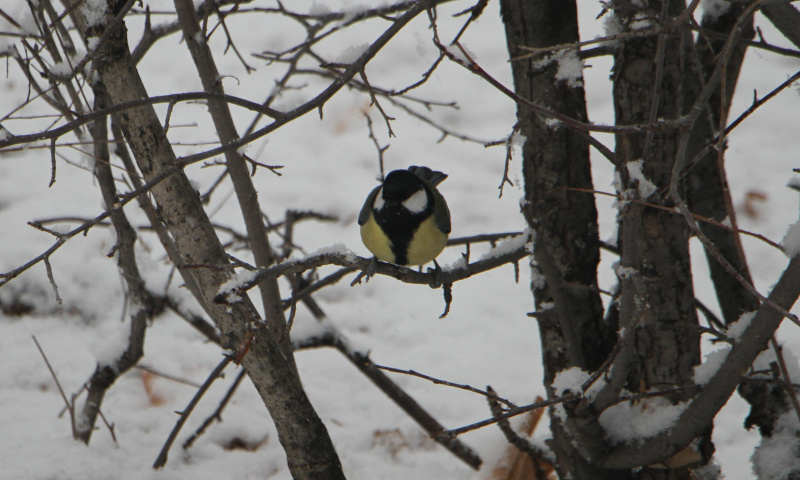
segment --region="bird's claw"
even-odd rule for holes
[[[350,286],[352,287],[358,284],[360,284],[362,279],[365,278],[367,283],[377,272],[378,261],[376,257],[373,257],[366,269],[359,272],[355,279],[351,282]]]
[[[429,285],[431,288],[435,289],[441,287],[443,283],[442,278],[442,269],[434,258],[433,262],[435,267],[433,268],[428,268],[427,273],[434,275]]]
[[[378,258],[373,256],[372,260],[367,268],[364,273],[366,274],[366,281],[369,282],[369,280],[377,273],[378,263]]]

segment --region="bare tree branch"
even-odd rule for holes
[[[249,275],[247,280],[240,282],[230,282],[219,291],[214,298],[214,302],[223,303],[235,302],[239,296],[265,279],[270,278],[276,278],[282,275],[289,275],[325,265],[335,265],[367,271],[372,264],[373,260],[357,256],[350,252],[331,252],[285,262],[271,267],[259,269],[254,275]],[[377,263],[376,273],[393,277],[406,283],[431,285],[439,275],[442,284],[453,283],[479,273],[522,259],[530,254],[528,243],[524,241],[519,246],[510,250],[502,250],[497,254],[488,253],[484,259],[450,270],[445,270],[438,274],[432,272],[424,273],[402,266],[381,262]],[[183,268],[203,267],[203,265],[187,265]]]

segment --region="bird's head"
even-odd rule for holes
[[[424,212],[429,205],[429,197],[422,180],[413,173],[406,170],[396,170],[389,173],[386,177],[379,194],[375,200],[375,209],[381,211],[386,207],[397,208],[401,207],[413,214],[420,214]]]

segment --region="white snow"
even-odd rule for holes
[[[461,256],[451,263],[445,265],[441,265],[442,271],[450,271],[459,269],[465,267],[467,264],[467,260],[465,256]]]
[[[343,50],[340,54],[336,59],[335,63],[346,64],[351,64],[357,61],[364,53],[369,48],[370,44],[368,43],[360,43],[362,44],[353,45]]]
[[[694,373],[693,380],[698,385],[705,385],[714,375],[719,369],[724,362],[731,348],[730,346],[724,346],[707,354],[706,354],[703,363],[694,367]]]
[[[647,28],[653,25],[652,19],[647,14],[643,13],[638,13],[634,15],[634,19],[627,25],[632,30],[642,30]]]
[[[583,85],[583,74],[584,62],[580,58],[577,51],[570,49],[562,49],[533,63],[533,69],[543,69],[556,62],[558,66],[555,75],[555,80],[565,82],[569,87],[574,88],[579,87]]]
[[[87,25],[90,26],[103,25],[105,16],[108,6],[105,0],[86,0],[78,5],[79,12],[86,18]]]
[[[562,122],[559,120],[555,118],[545,118],[545,123],[550,129],[555,130],[560,126]]]
[[[129,343],[130,328],[130,320],[123,323],[117,323],[110,328],[106,328],[102,336],[97,338],[92,350],[98,365],[114,367],[117,362],[128,347]]]
[[[16,11],[12,10],[10,14],[21,27],[21,33],[37,36],[40,34],[38,25],[32,14],[30,9],[22,1],[16,5]],[[6,28],[11,28],[11,25],[7,23],[3,18],[2,21],[2,25]],[[34,2],[35,4],[39,2]]]
[[[629,278],[638,274],[638,270],[632,267],[622,267],[622,265],[616,264],[614,270],[618,277],[623,279],[625,278]]]
[[[72,68],[70,64],[62,61],[63,62],[58,62],[53,65],[50,70],[53,74],[64,77],[72,74]]]
[[[550,310],[556,307],[554,302],[542,302],[539,306],[539,311]]]
[[[65,234],[73,230],[73,228],[71,225],[64,223],[59,223],[48,227],[50,230],[58,234]]]
[[[352,4],[347,2],[342,10],[345,12],[345,16],[343,18],[340,23],[345,24],[349,22],[356,16],[363,12],[379,6],[381,5],[372,5],[360,3],[358,4]]]
[[[583,87],[583,74],[584,62],[579,56],[577,51],[573,50],[562,50],[560,55],[555,59],[558,63],[558,69],[555,75],[556,80],[566,82],[569,87],[574,88]]]
[[[532,254],[533,243],[530,242],[533,237],[533,233],[531,230],[525,229],[522,234],[504,239],[497,243],[497,245],[481,256],[480,260],[488,259],[501,256],[518,250],[523,247],[526,247],[528,252]]]
[[[624,29],[618,17],[612,13],[607,13],[603,21],[604,37],[615,37],[620,34],[623,33]],[[612,47],[617,46],[618,40],[613,39],[602,42],[603,45],[607,45]]]
[[[356,255],[353,251],[348,248],[342,243],[335,243],[330,245],[322,247],[316,250],[307,256],[311,257],[330,254],[343,255],[346,259],[351,261],[355,259]]]
[[[453,45],[449,46],[447,49],[456,59],[462,62],[467,65],[471,64],[474,61],[478,61],[476,54],[470,50],[467,46],[461,43],[461,49],[457,46]]]
[[[291,479],[275,429],[252,382],[244,381],[221,417],[188,451],[179,445],[212,413],[240,370],[231,365],[203,398],[173,447],[165,470],[153,472],[149,465],[197,388],[135,369],[125,374],[108,390],[102,409],[120,443],[100,424],[89,447],[73,440],[60,396],[30,337],[36,334],[68,395],[80,390],[99,362],[110,362],[124,347],[131,312],[115,260],[106,257],[116,239],[108,227],[99,226],[71,240],[50,257],[63,304],[57,304],[43,264],[0,287],[0,478],[27,480],[69,478],[142,480]],[[524,315],[534,309],[530,285],[544,285],[544,277],[522,260],[517,284],[511,267],[499,268],[454,285],[451,312],[442,320],[442,291],[380,277],[350,288],[351,276],[313,295],[328,317],[320,324],[303,305],[298,305],[291,338],[296,341],[332,331],[343,335],[350,350],[369,355],[378,364],[408,369],[479,387],[491,384],[501,395],[521,405],[544,393],[537,322]],[[363,113],[371,101],[366,94],[345,89],[325,105],[322,120],[316,111],[274,132],[248,150],[264,162],[286,165],[281,178],[259,168],[254,178],[265,215],[273,225],[283,220],[286,209],[322,211],[337,216],[338,222],[297,222],[292,241],[302,248],[292,259],[325,252],[366,255],[355,218],[378,173],[377,151],[367,135]],[[308,395],[331,434],[349,480],[428,478],[444,480],[484,480],[508,444],[497,428],[485,428],[461,437],[485,462],[477,473],[441,448],[334,349],[320,348],[297,352],[296,359]],[[381,145],[392,145],[384,154],[387,170],[422,164],[451,175],[441,188],[453,214],[453,237],[521,230],[520,182],[498,200],[506,150],[457,140],[416,121],[380,98],[397,136],[391,140],[375,114],[373,128]],[[57,181],[51,188],[48,143],[0,154],[0,273],[17,267],[50,247],[54,237],[29,227],[27,221],[55,218],[47,227],[78,224],[60,217],[93,217],[101,213],[99,189],[89,172],[75,167],[89,158],[67,146],[58,148]],[[794,91],[757,110],[733,132],[725,161],[734,205],[740,208],[748,191],[769,192],[761,218],[737,214],[740,226],[778,240],[798,217],[798,194],[784,185],[796,163],[795,127],[800,98]],[[442,65],[425,85],[411,93],[417,98],[457,102],[460,109],[419,109],[450,130],[485,139],[505,139],[516,121],[516,104],[461,67]],[[235,45],[257,72],[249,76],[232,52],[218,57],[220,71],[240,81],[225,83],[230,94],[262,102],[286,65],[253,62],[250,53],[287,48],[306,33],[298,24],[273,21],[269,15],[240,14],[226,17]],[[200,385],[225,353],[169,310],[153,319],[146,333],[144,366]],[[439,52],[431,44],[428,18],[419,18],[367,66],[372,86],[401,88],[417,81]],[[135,251],[148,288],[176,299],[187,312],[204,315],[171,265],[141,210],[134,203],[125,209],[139,235]],[[446,427],[457,427],[489,417],[484,397],[399,374],[389,375]],[[139,64],[151,96],[201,89],[180,34],[161,39]],[[759,433],[741,428],[749,407],[735,395],[715,422],[716,457],[728,479],[751,479],[749,458]],[[39,99],[9,118],[5,118],[27,95],[27,83],[12,60],[2,83],[0,139],[48,128],[52,110]],[[490,2],[480,22],[471,25],[465,36],[482,67],[506,86],[513,85],[497,2]],[[668,427],[681,406],[661,408],[653,399],[615,407],[602,417],[616,438],[636,440]],[[753,91],[768,92],[797,67],[765,51],[747,57],[730,112],[735,117],[751,105]],[[206,109],[192,102],[175,104],[169,135],[179,156],[204,151],[217,138]],[[612,125],[614,117],[609,85],[610,58],[590,58],[582,71],[592,121]],[[794,418],[786,417],[775,440],[762,445],[754,459],[765,478],[779,475],[794,458]],[[787,263],[783,253],[745,236],[743,241],[756,287],[766,292]],[[314,48],[331,60],[350,47],[374,40],[390,23],[380,19],[354,34],[336,33]],[[241,233],[244,229],[230,182],[223,182],[207,207],[213,222]],[[293,109],[329,84],[311,77],[289,82],[275,108]],[[789,324],[777,333],[795,383],[800,335],[797,328]],[[578,3],[583,41],[602,34],[599,9]],[[615,238],[617,226],[611,198],[597,197],[601,238]],[[466,18],[450,16],[469,5],[442,4],[438,21],[444,41]],[[610,190],[614,167],[593,152],[592,174],[596,188]],[[608,292],[616,285],[615,255],[603,251],[598,286]],[[492,249],[488,244],[471,246],[472,261],[519,247],[525,240],[517,236]],[[204,194],[222,169],[192,165],[186,171]],[[341,2],[283,2],[298,12],[342,11]],[[716,311],[715,295],[708,282],[697,281],[695,294]],[[143,30],[144,15],[126,17],[132,47]],[[441,265],[460,264],[464,247],[447,248],[438,259]],[[560,373],[556,386],[578,386],[587,372]],[[252,120],[252,113],[232,107],[240,134]],[[4,8],[30,33],[38,33],[32,18]],[[774,42],[789,47],[760,15],[755,21]],[[33,313],[17,316],[7,313],[13,302],[34,307]],[[708,355],[695,380],[711,373],[717,353]],[[701,272],[706,262],[701,250],[693,248],[693,271]],[[95,21],[102,21],[105,0],[91,0]],[[768,350],[757,360],[756,369],[768,368],[775,355]],[[227,448],[235,438],[256,446],[254,451]],[[535,433],[538,444],[548,437],[546,417]],[[240,284],[253,273],[238,270],[228,286]],[[284,246],[281,229],[269,237],[277,250]],[[521,160],[510,164],[510,178],[521,177]],[[614,149],[614,137],[596,133],[597,139]],[[115,178],[125,176],[118,158],[113,156]],[[234,236],[220,229],[222,243],[237,242]],[[607,14],[607,34],[619,27]],[[737,322],[727,331],[732,337],[745,324]],[[154,26],[173,17],[153,15]],[[320,267],[320,279],[338,267]],[[517,134],[511,140],[517,149],[525,140]],[[252,264],[245,250],[231,252]],[[281,280],[281,295],[289,299],[290,291]],[[225,40],[219,30],[210,42]],[[617,273],[635,274],[634,265]],[[166,105],[156,107],[163,121]],[[70,133],[59,142],[76,142]],[[643,196],[640,189],[620,193]],[[564,78],[571,61],[564,60]]]
[[[547,283],[546,282],[546,278],[543,273],[539,269],[539,268],[534,265],[532,268],[531,277],[531,287],[534,289],[541,289],[545,287]]]
[[[291,340],[296,345],[301,344],[315,338],[319,338],[336,331],[332,327],[329,320],[326,319],[322,322],[310,318],[304,317],[292,323],[291,334]]]
[[[221,284],[218,290],[218,294],[227,294],[226,300],[230,303],[234,303],[242,299],[241,298],[238,293],[235,293],[237,289],[254,279],[258,275],[258,270],[239,270],[238,272],[231,274],[229,279]]]
[[[673,426],[680,415],[685,409],[688,404],[680,403],[673,405],[663,397],[656,397],[641,400],[635,403],[623,402],[606,409],[598,419],[610,440],[617,442],[638,443],[656,435]]]
[[[589,372],[584,371],[578,367],[572,367],[558,373],[554,379],[551,385],[556,395],[563,395],[567,393],[573,393],[578,394],[582,393],[582,385],[590,376]]]
[[[743,313],[737,320],[729,325],[728,326],[725,333],[730,338],[734,340],[742,340],[742,335],[747,327],[750,325],[757,312],[753,311]]]
[[[800,221],[798,221],[789,226],[781,242],[781,244],[787,257],[793,257],[800,253]]]
[[[700,5],[701,5],[704,15],[709,17],[714,20],[728,11],[732,4],[731,0],[702,0]]]
[[[651,195],[656,192],[657,188],[654,184],[647,179],[643,171],[643,159],[638,160],[626,163],[626,165],[629,175],[631,181],[636,183],[638,198],[642,200],[646,200]]]
[[[800,469],[800,440],[796,433],[800,428],[798,421],[797,414],[793,409],[789,409],[777,420],[775,430],[770,438],[762,439],[752,456],[753,469],[759,480],[782,480],[788,478],[788,473]]]
[[[767,372],[766,375],[771,376],[772,364],[777,362],[776,356],[771,344],[770,347],[762,351],[753,363],[752,368],[754,371]],[[794,351],[788,348],[782,348],[781,352],[789,375],[793,383],[797,383],[797,380],[800,379],[800,365]]]

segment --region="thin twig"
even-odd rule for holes
[[[51,265],[49,255],[46,255],[43,259],[46,269],[47,276],[55,294],[55,298],[58,304],[62,304],[62,300],[60,296],[58,291],[58,287],[55,281],[54,276]]]
[[[374,364],[376,368],[387,371],[417,377],[431,382],[438,385],[443,385],[464,390],[484,396],[491,400],[495,400],[504,404],[511,408],[518,408],[515,404],[504,398],[497,396],[494,391],[482,390],[469,385],[456,383],[440,379],[411,370],[405,370],[392,367]]]
[[[538,409],[553,406],[565,402],[573,401],[582,398],[577,394],[570,394],[563,396],[554,398],[515,408],[496,416],[468,425],[454,429],[442,431],[434,435],[440,437],[453,438],[465,433],[476,430],[483,427],[497,423],[500,421],[507,419]]]
[[[513,430],[508,419],[503,419],[497,422],[497,424],[501,431],[509,442],[520,451],[526,454],[531,461],[535,470],[536,480],[547,480],[547,475],[541,465],[541,463],[547,456],[546,452],[527,439],[522,437]],[[503,412],[497,399],[489,396],[488,401],[491,413],[495,416],[500,416]],[[494,390],[489,386],[487,386],[487,392],[494,394]]]
[[[226,355],[223,359],[211,373],[203,384],[195,394],[187,406],[182,412],[178,412],[179,418],[169,435],[158,456],[153,465],[153,469],[159,469],[165,466],[167,461],[168,453],[178,434],[184,424],[204,394],[215,380],[220,377],[222,372],[233,359],[231,356]]]
[[[782,352],[782,346],[780,346],[773,335],[770,341],[771,346],[775,354],[780,373],[781,376],[786,383],[787,387],[785,389],[797,416],[800,420],[800,403],[798,400],[795,390],[791,386],[793,383]]]
[[[102,410],[98,409],[98,414],[106,427],[108,428],[111,437],[114,444],[118,446],[118,443],[114,428],[115,424],[109,422],[105,416],[102,412]]]
[[[227,405],[237,389],[246,374],[246,370],[241,370],[216,409],[201,425],[183,444],[182,446],[185,450],[191,447],[193,444],[215,420],[221,422],[221,413]]]
[[[289,315],[286,321],[286,325],[284,331],[284,339],[288,339],[290,335],[296,314],[297,310],[297,289],[292,287],[292,296],[290,302]],[[302,277],[302,272],[295,273],[295,279],[293,285],[298,284],[298,280]]]
[[[553,190],[568,190],[613,197],[619,200],[633,203],[678,214],[681,213],[673,207],[668,207],[648,202],[634,198],[629,198],[624,195],[596,190],[592,190],[574,187],[559,187]],[[741,229],[735,229],[725,224],[712,219],[695,214],[690,212],[690,214],[695,220],[715,226],[736,233],[753,237],[780,251],[784,250],[780,244],[768,238],[761,234]]]
[[[382,116],[385,122],[388,131],[388,135],[390,138],[395,136],[391,126],[391,121],[396,119],[386,114],[386,113],[380,104],[375,93],[370,84],[367,78],[365,70],[362,69],[359,73],[363,82],[366,87],[371,99],[370,106],[375,106],[378,110]]]
[[[174,382],[185,385],[195,388],[200,388],[202,385],[193,381],[173,375],[159,371],[148,366],[142,365],[136,365],[132,368],[160,377],[161,377]]]
[[[77,438],[77,431],[75,418],[74,403],[68,400],[66,395],[58,379],[56,374],[35,335],[31,336],[44,361],[50,373],[65,404],[66,409],[70,416],[70,422],[72,428],[73,438]]]
[[[366,118],[368,130],[368,136],[373,143],[377,151],[378,155],[378,160],[380,176],[378,180],[382,182],[385,177],[384,158],[384,154],[388,148],[392,145],[388,144],[381,146],[374,134],[373,127],[373,123],[370,116],[367,112],[363,112],[364,117]]]

